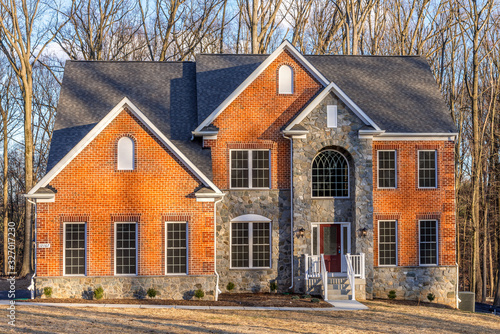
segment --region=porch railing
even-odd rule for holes
[[[355,285],[355,274],[352,260],[352,256],[349,253],[345,255],[345,256],[347,264],[347,276],[351,287],[352,295],[352,300],[355,300],[355,290],[356,292]]]
[[[321,266],[321,278],[323,290],[323,298],[325,301],[328,300],[328,272],[327,272],[324,258],[324,254],[321,254],[320,258]]]
[[[320,278],[321,274],[321,271],[320,256],[316,255],[311,255],[305,254],[305,277],[306,279],[313,278]]]
[[[353,255],[349,254],[346,254],[346,261],[349,265],[350,262],[353,270],[354,276],[354,277],[358,278],[365,279],[365,255],[366,254],[362,253],[361,254],[357,254]]]

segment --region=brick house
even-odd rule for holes
[[[103,62],[67,61],[46,175],[26,196],[36,201],[36,287],[52,286],[54,296],[78,298],[100,285],[108,298],[130,297],[153,286],[165,298],[191,298],[194,290],[201,288],[213,300],[232,281],[238,291],[269,291],[270,282],[277,282],[279,291],[322,293],[327,299],[358,298],[386,297],[389,290],[396,290],[399,298],[424,299],[432,291],[439,302],[454,305],[456,288],[454,162],[455,126],[424,57],[342,56],[304,56],[286,41],[270,55],[198,55],[195,62]]]

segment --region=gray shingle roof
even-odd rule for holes
[[[398,133],[440,133],[457,132],[451,116],[425,58],[417,56],[342,56],[332,55],[318,56],[310,55],[304,57],[329,80],[334,82],[379,126],[387,132]],[[214,110],[266,59],[267,55],[246,55],[242,56],[221,54],[223,55],[202,55],[197,58],[198,110],[199,124]]]
[[[48,171],[59,161],[116,105],[125,97],[129,98],[161,132],[165,135],[208,177],[212,176],[210,151],[201,149],[201,145],[191,141],[191,132],[197,125],[195,72],[196,68],[194,62],[102,62],[68,61],[66,64],[53,137],[49,156]]]
[[[67,61],[49,157],[48,171],[56,164],[115,106],[125,97],[129,98],[163,134],[167,136],[207,177],[212,178],[212,170],[210,150],[202,150],[199,141],[191,141],[191,132],[203,121],[266,59],[267,55],[199,55],[196,62],[103,62]],[[388,132],[400,132],[404,133],[421,132],[446,133],[457,131],[427,62],[423,57],[343,56],[305,56],[327,79],[336,83],[375,123]]]

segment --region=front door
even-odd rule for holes
[[[326,269],[329,272],[341,272],[342,263],[341,244],[341,229],[339,224],[320,224],[320,254],[324,254]]]

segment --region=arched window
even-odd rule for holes
[[[293,85],[294,79],[293,70],[290,66],[286,65],[284,65],[279,68],[278,78],[279,80],[279,94],[293,94],[293,89],[294,89]]]
[[[117,170],[134,170],[134,142],[131,138],[127,137],[123,137],[118,141],[117,152]]]
[[[346,157],[337,151],[328,150],[319,153],[315,158],[312,165],[312,197],[349,197],[349,169]]]

